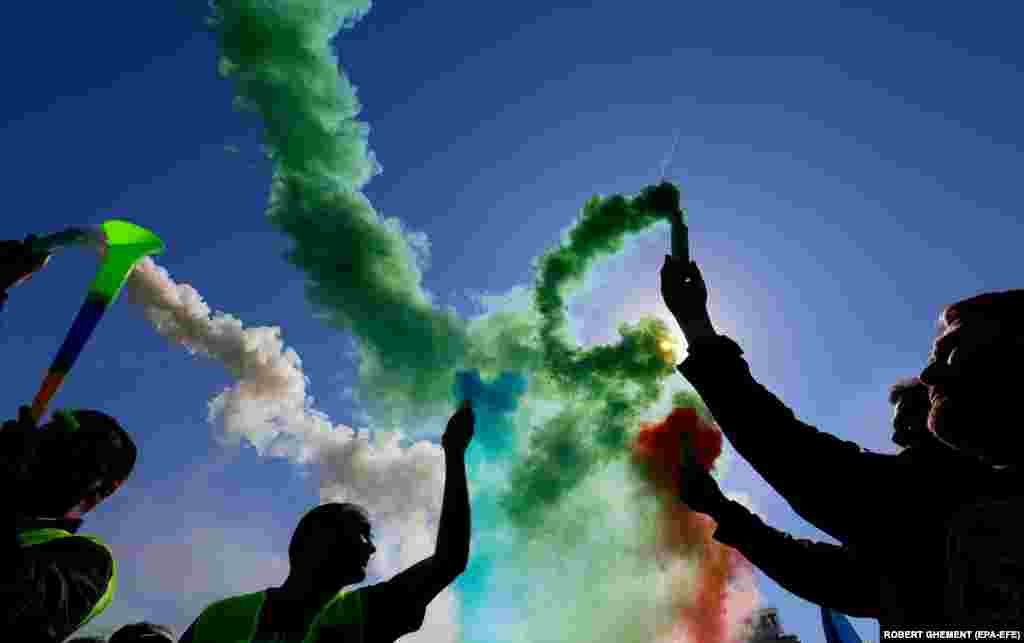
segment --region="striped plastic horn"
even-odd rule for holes
[[[98,246],[101,257],[99,269],[79,310],[32,404],[32,417],[38,422],[63,382],[104,313],[116,299],[133,268],[144,257],[161,253],[164,249],[163,241],[151,231],[126,221],[114,219],[93,227],[70,228],[64,231],[38,239],[34,244],[37,249],[48,254],[62,247],[81,244]]]

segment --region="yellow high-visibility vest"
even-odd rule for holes
[[[35,546],[63,538],[76,536],[87,539],[101,546],[111,554],[112,565],[111,576],[105,591],[91,610],[76,627],[77,630],[82,627],[106,610],[112,602],[117,584],[117,564],[109,547],[97,537],[86,535],[76,535],[62,529],[54,528],[41,528],[20,532],[17,536],[19,544],[23,547]]]
[[[259,624],[261,611],[266,599],[265,592],[261,591],[220,600],[205,608],[198,619],[192,633],[192,643],[252,643]],[[364,624],[362,600],[359,592],[339,592],[316,615],[304,637],[302,643],[317,643],[320,629],[327,628],[345,628],[345,643],[362,643],[364,639]]]

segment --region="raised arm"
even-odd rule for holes
[[[388,611],[399,605],[406,605],[422,619],[422,614],[428,604],[463,572],[468,566],[471,529],[470,507],[465,464],[465,454],[474,433],[474,414],[468,401],[450,419],[442,441],[445,457],[445,486],[437,541],[434,554],[398,574],[387,582],[367,589],[388,594],[386,598],[376,599],[371,592],[369,603],[370,622],[378,619],[373,613],[376,605],[390,603]]]
[[[738,345],[715,332],[706,309],[707,290],[696,263],[682,268],[667,258],[661,274],[663,297],[687,339],[689,355],[679,368],[680,372],[697,391],[727,438],[740,455],[806,520],[842,542],[848,542],[863,534],[865,512],[877,514],[894,505],[883,502],[899,485],[901,463],[895,457],[867,452],[855,444],[820,431],[798,420],[790,409],[754,379]]]
[[[465,460],[466,451],[473,437],[475,420],[470,403],[466,401],[450,421],[442,440],[446,469],[445,486],[435,555],[449,579],[445,584],[449,583],[465,570],[468,564],[471,533],[471,520]]]
[[[716,541],[734,548],[780,586],[795,595],[816,604],[856,617],[879,618],[882,613],[881,584],[874,562],[857,555],[857,550],[849,547],[795,538],[784,532],[770,527],[736,501],[730,501],[711,517],[719,524],[713,536]]]
[[[694,511],[707,514],[718,523],[714,539],[739,551],[755,566],[786,590],[803,599],[853,616],[878,618],[881,612],[880,581],[871,561],[860,558],[852,548],[795,538],[766,524],[739,503],[727,499],[709,473],[699,466],[691,463],[682,469],[680,497]]]

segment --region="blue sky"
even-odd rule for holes
[[[377,211],[429,236],[432,260],[423,282],[438,303],[470,313],[473,293],[499,293],[532,281],[532,260],[557,242],[590,195],[635,192],[655,179],[677,129],[680,141],[666,174],[682,185],[690,212],[692,253],[705,270],[715,322],[744,347],[755,375],[810,423],[871,449],[890,452],[886,390],[899,377],[916,374],[925,361],[941,305],[983,291],[1021,287],[1014,269],[1023,228],[1016,171],[1022,165],[1022,51],[1014,30],[1020,15],[994,4],[984,11],[817,3],[662,3],[640,0],[629,5],[380,3],[337,43],[341,65],[358,89],[371,146],[384,169],[364,190]],[[319,320],[303,295],[303,275],[280,257],[289,244],[264,218],[270,167],[259,155],[260,123],[255,115],[232,111],[232,86],[216,76],[216,43],[203,28],[204,2],[46,7],[19,3],[0,51],[8,63],[0,120],[6,203],[0,234],[7,239],[120,216],[159,232],[169,249],[159,261],[177,281],[194,285],[213,309],[228,311],[251,325],[281,326],[285,342],[299,353],[317,407],[337,423],[359,425],[362,415],[345,391],[356,383],[350,340]],[[116,414],[136,437],[142,454],[132,482],[91,516],[87,527],[118,549],[123,579],[117,603],[99,622],[106,627],[143,618],[184,627],[215,597],[281,582],[288,538],[297,517],[320,497],[314,471],[215,442],[206,402],[232,382],[218,365],[169,345],[124,301],[106,314],[56,404],[99,408]],[[68,251],[13,296],[0,324],[7,369],[1,401],[9,414],[32,397],[84,294],[94,260]],[[668,318],[657,293],[662,234],[637,241],[634,250],[608,263],[602,284],[572,303],[576,327],[585,340],[601,339],[615,321],[651,314]],[[724,486],[747,495],[770,523],[803,537],[821,538],[743,463],[733,457]],[[807,641],[822,640],[816,607],[786,594],[762,576],[763,603],[778,607],[785,628]],[[863,637],[877,639],[874,623],[855,621]]]

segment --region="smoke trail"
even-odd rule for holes
[[[535,295],[538,309],[543,318],[541,337],[547,364],[567,387],[586,386],[586,378],[596,369],[603,370],[615,364],[602,361],[599,355],[585,354],[569,345],[565,298],[572,289],[579,286],[584,276],[597,259],[622,251],[625,235],[635,233],[659,221],[668,220],[668,212],[653,206],[664,207],[654,197],[660,188],[652,186],[645,189],[638,197],[631,199],[618,195],[603,199],[596,197],[586,204],[579,219],[568,233],[568,241],[539,259],[539,277]],[[655,379],[666,374],[666,360],[657,358],[665,356],[666,350],[659,342],[668,340],[667,330],[661,326],[661,335],[650,351],[637,351],[630,370],[642,379]],[[587,364],[592,360],[597,360],[596,364]]]
[[[560,500],[557,520],[545,520],[534,530],[524,530],[508,519],[500,501],[505,488],[513,483],[510,476],[527,426],[559,411],[561,404],[525,397],[525,378],[508,373],[487,379],[472,371],[461,375],[456,383],[457,397],[475,399],[478,441],[467,455],[473,502],[473,545],[469,569],[455,582],[462,599],[463,640],[497,642],[549,641],[553,642],[586,640],[601,643],[649,641],[674,618],[666,603],[650,595],[651,580],[660,574],[647,543],[652,539],[653,495],[636,496],[637,483],[621,461],[579,481],[574,493]]]
[[[259,113],[265,124],[266,147],[275,167],[268,217],[295,242],[287,258],[308,274],[307,296],[326,312],[331,323],[359,337],[361,386],[377,420],[393,422],[416,413],[437,414],[448,401],[448,384],[459,366],[473,366],[466,357],[484,357],[479,341],[470,342],[465,323],[451,312],[436,311],[421,286],[427,246],[425,238],[404,233],[396,219],[382,220],[360,190],[379,168],[367,147],[367,127],[356,119],[359,108],[352,85],[338,69],[328,41],[340,29],[358,20],[368,10],[368,2],[308,2],[270,3],[255,0],[217,3],[211,25],[221,46],[221,73],[234,79],[241,106]],[[555,421],[535,441],[541,449],[558,447],[585,421],[594,435],[593,453],[572,458],[578,468],[562,468],[556,494],[508,498],[514,516],[526,515],[515,506],[537,502],[550,504],[585,476],[593,465],[625,451],[626,426],[660,395],[659,380],[672,372],[667,353],[668,331],[662,322],[652,319],[620,329],[621,342],[584,351],[570,348],[565,336],[564,297],[595,261],[621,249],[623,237],[667,218],[662,191],[650,188],[633,200],[618,196],[588,202],[567,243],[541,259],[536,297],[545,374],[579,403]],[[482,323],[474,340],[505,333]],[[518,351],[519,344],[490,352],[499,356]],[[527,463],[522,475],[541,470]],[[537,361],[533,355],[519,354],[528,361]],[[497,363],[505,370],[516,365]]]
[[[528,310],[497,310],[467,323],[450,311],[438,311],[421,285],[430,250],[425,237],[405,231],[397,220],[380,217],[360,190],[379,168],[368,149],[366,125],[355,120],[360,107],[351,84],[338,70],[329,39],[368,11],[368,1],[236,0],[216,3],[210,25],[221,47],[220,73],[235,80],[238,106],[259,113],[265,125],[265,146],[275,167],[267,218],[294,242],[286,258],[307,274],[307,297],[325,312],[332,325],[357,337],[361,388],[377,422],[394,424],[447,411],[453,380],[460,395],[474,397],[485,411],[478,418],[479,443],[470,453],[475,538],[470,571],[462,577],[465,640],[578,640],[580,618],[593,627],[583,639],[597,641],[650,641],[667,632],[675,614],[661,612],[695,583],[684,558],[665,573],[648,554],[657,532],[656,495],[649,484],[636,481],[624,459],[639,415],[657,401],[673,361],[667,327],[655,318],[620,327],[618,343],[585,350],[571,346],[564,302],[596,262],[621,250],[623,238],[667,218],[664,189],[649,188],[633,199],[617,196],[589,201],[564,243],[538,261],[538,283]],[[418,456],[394,441],[372,444],[324,421],[325,430],[302,431],[311,457],[325,464],[322,495],[337,494],[378,508],[389,527],[425,535],[429,519],[415,513],[415,504],[437,501],[422,489],[435,483],[438,464],[427,445]],[[381,560],[392,573],[428,547],[425,540]],[[676,594],[651,596],[652,581],[663,578]],[[407,503],[397,495],[415,480],[422,484]],[[241,415],[251,402],[237,395],[238,405],[221,407]],[[388,477],[392,465],[402,469],[394,485]],[[456,376],[460,369],[478,369],[478,373]]]
[[[222,364],[236,382],[209,402],[209,421],[218,425],[221,442],[237,445],[244,439],[261,453],[319,466],[321,501],[357,502],[367,508],[380,530],[377,555],[372,559],[370,574],[391,574],[432,554],[443,485],[443,455],[437,446],[423,440],[403,448],[400,433],[381,434],[374,443],[348,426],[332,424],[328,417],[314,409],[306,390],[308,382],[298,353],[284,345],[279,327],[245,327],[239,319],[224,312],[212,312],[198,291],[190,285],[176,283],[164,269],[147,257],[133,272],[125,286],[125,300],[140,306],[146,319],[169,341]],[[432,603],[422,632],[435,642],[456,640],[454,598],[448,590]]]
[[[667,219],[672,197],[678,202],[678,193],[672,185],[646,187],[639,196],[631,199],[618,195],[603,199],[595,197],[588,202],[562,244],[539,258],[534,303],[541,321],[538,331],[544,362],[539,374],[552,382],[551,396],[567,402],[563,411],[531,434],[529,452],[515,467],[509,489],[501,501],[512,519],[522,526],[532,527],[545,518],[544,509],[550,509],[596,468],[627,452],[628,431],[642,413],[660,398],[662,380],[673,372],[672,341],[665,323],[655,318],[646,318],[633,325],[625,324],[619,328],[620,340],[617,344],[597,346],[587,350],[573,346],[569,335],[566,299],[598,260],[622,250],[625,236]],[[667,204],[664,193],[670,192]]]
[[[220,421],[222,442],[236,445],[244,438],[265,455],[273,446],[275,454],[283,455],[289,448],[297,461],[304,461],[308,454],[301,455],[294,450],[314,435],[329,431],[332,427],[326,418],[312,409],[300,357],[294,350],[285,347],[279,327],[245,327],[239,319],[227,313],[213,312],[196,289],[187,284],[177,284],[165,269],[147,257],[133,271],[125,286],[125,296],[128,301],[142,307],[143,314],[161,336],[195,354],[199,354],[221,363],[235,380],[234,384],[216,396],[209,404],[210,421]]]
[[[633,464],[649,482],[662,502],[658,517],[660,529],[659,548],[662,555],[672,552],[698,562],[697,591],[692,601],[679,600],[681,629],[691,639],[707,643],[725,643],[740,635],[737,626],[756,607],[756,597],[750,589],[750,566],[735,550],[712,541],[714,523],[706,516],[691,511],[677,498],[680,481],[679,469],[682,459],[681,445],[685,444],[699,465],[709,470],[721,453],[722,434],[694,408],[678,408],[661,423],[643,425],[633,445]],[[730,588],[735,589],[730,600]]]
[[[275,168],[267,217],[295,243],[286,258],[307,274],[307,297],[324,311],[330,323],[359,337],[361,375],[379,417],[394,419],[400,405],[437,412],[448,399],[451,379],[466,342],[464,323],[452,312],[435,310],[421,284],[428,251],[425,237],[404,231],[397,219],[382,219],[359,190],[380,169],[367,146],[368,127],[355,119],[360,107],[351,83],[339,70],[328,40],[340,29],[357,21],[369,8],[369,0],[334,2],[313,0],[272,3],[261,0],[236,0],[215,3],[210,25],[218,39],[221,53],[220,73],[235,80],[239,107],[257,112],[265,123],[265,146]]]
[[[494,378],[483,378],[477,370],[459,373],[455,386],[456,399],[472,399],[476,421],[476,438],[466,457],[467,475],[472,484],[473,546],[468,570],[455,581],[463,600],[462,616],[464,640],[504,640],[504,636],[495,638],[491,628],[509,619],[518,620],[527,616],[519,612],[526,579],[520,578],[517,583],[498,585],[495,581],[510,550],[517,546],[517,535],[509,530],[498,502],[498,491],[506,480],[510,457],[516,453],[518,434],[515,417],[527,388],[526,377],[511,373],[504,373]]]

